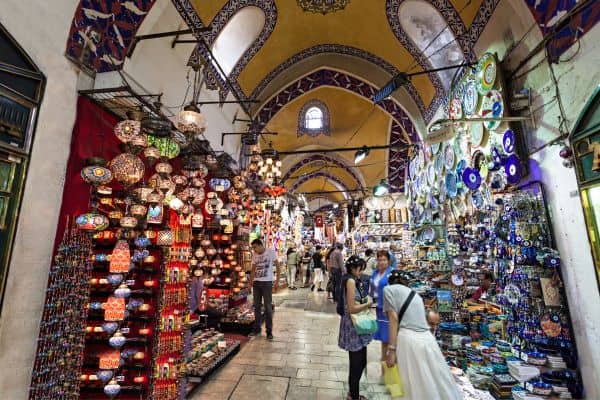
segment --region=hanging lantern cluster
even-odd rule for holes
[[[269,148],[265,149],[261,152],[261,160],[257,162],[258,170],[258,174],[265,184],[269,186],[276,184],[282,175],[281,169],[282,163],[279,159],[278,152],[272,147],[272,143],[269,143]]]

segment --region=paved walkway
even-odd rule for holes
[[[308,400],[345,399],[348,391],[348,354],[337,347],[339,317],[335,312],[335,306],[327,297],[327,292],[312,292],[308,289],[300,289],[294,291],[284,290],[273,296],[276,307],[274,318],[274,341],[268,341],[264,335],[250,340],[239,353],[216,373],[201,387],[196,391],[193,400]],[[361,380],[361,394],[372,400],[390,399],[385,387],[380,384],[380,342],[372,342],[368,348],[368,359],[367,372]]]

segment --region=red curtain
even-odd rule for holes
[[[86,165],[85,160],[91,157],[101,157],[108,161],[120,153],[118,140],[114,134],[113,129],[120,119],[111,113],[106,111],[86,97],[79,97],[77,107],[77,116],[73,130],[69,157],[66,171],[62,202],[57,228],[54,247],[54,254],[62,238],[67,222],[72,223],[76,216],[88,210],[90,187],[88,183],[84,182],[80,175],[81,169]]]

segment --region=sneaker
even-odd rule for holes
[[[313,291],[314,291],[315,287],[314,283],[312,286],[311,284],[310,290]]]
[[[275,338],[273,336],[270,332],[268,335],[267,333],[267,339],[271,341]]]
[[[260,332],[257,332],[253,331],[249,333],[248,336],[250,338],[258,336],[260,336]]]

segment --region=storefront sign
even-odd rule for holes
[[[427,136],[426,141],[428,145],[440,143],[451,139],[455,137],[457,132],[453,125],[444,125],[435,129],[429,130]]]

